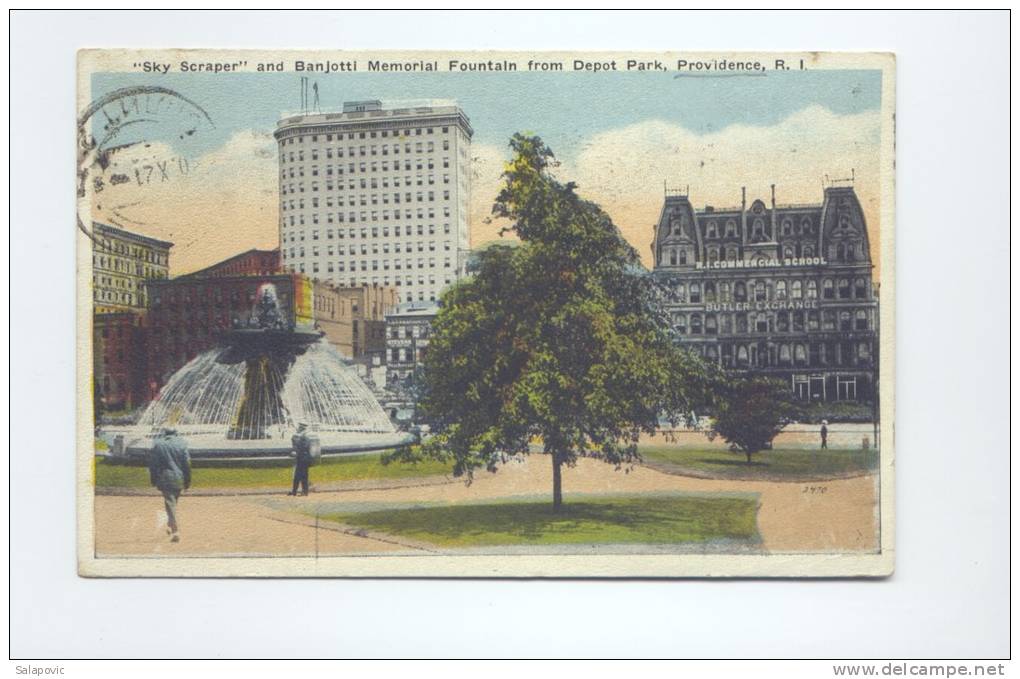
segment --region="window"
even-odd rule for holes
[[[737,281],[734,286],[734,297],[735,301],[739,302],[743,302],[747,301],[747,293],[746,284],[742,281]]]
[[[855,330],[862,331],[868,330],[869,323],[868,322],[868,315],[867,311],[863,309],[860,309],[855,312],[855,319],[854,326]]]
[[[850,312],[845,310],[840,312],[839,317],[839,327],[840,331],[847,332],[851,330],[851,319]]]
[[[807,299],[817,299],[818,295],[818,290],[817,281],[812,279],[807,281]]]
[[[833,281],[830,279],[824,279],[822,289],[823,287],[823,299],[834,299],[834,290]]]
[[[838,295],[840,299],[846,299],[850,298],[850,281],[847,279],[839,279],[838,284]]]
[[[754,295],[755,301],[767,301],[767,292],[766,287],[764,282],[759,280],[755,283],[754,288]]]
[[[702,317],[700,313],[695,313],[691,315],[690,330],[691,334],[695,334],[699,335],[702,334]]]
[[[713,282],[706,282],[704,287],[705,299],[706,302],[715,302],[717,298],[716,289],[716,284]]]
[[[701,303],[701,289],[700,284],[696,283],[691,283],[690,288],[690,303]],[[693,326],[693,320],[692,323]]]
[[[779,311],[777,315],[776,327],[778,332],[789,332],[789,316],[788,312],[784,311]]]
[[[847,376],[837,375],[837,400],[856,400],[856,376]]]
[[[705,333],[708,335],[714,335],[718,334],[718,324],[716,316],[713,314],[707,314],[705,318]]]
[[[866,290],[866,283],[864,278],[856,278],[854,282],[854,297],[857,298],[862,299],[867,297]]]
[[[673,322],[676,333],[681,334],[686,334],[687,328],[686,315],[681,313],[674,315]]]
[[[798,300],[802,298],[802,281],[798,280],[794,280],[791,285],[791,299]]]
[[[787,285],[786,281],[781,280],[776,282],[775,293],[775,300],[787,300]]]

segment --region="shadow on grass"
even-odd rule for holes
[[[359,529],[416,539],[440,546],[467,546],[524,544],[631,543],[659,544],[721,540],[753,541],[758,539],[756,520],[757,497],[751,496],[654,495],[656,496],[599,498],[569,501],[557,512],[549,502],[526,502],[391,509],[329,515],[324,517]]]
[[[708,465],[732,466],[742,468],[750,468],[759,467],[766,468],[770,466],[767,462],[759,461],[753,461],[749,463],[744,459],[725,460],[705,458],[700,458],[697,462]]]

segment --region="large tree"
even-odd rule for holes
[[[420,408],[434,435],[421,446],[397,453],[399,459],[452,459],[454,475],[471,475],[478,467],[493,471],[508,459],[531,452],[531,445],[540,443],[552,464],[554,509],[562,505],[562,467],[573,466],[579,456],[598,458],[619,468],[639,459],[636,445],[641,432],[655,432],[661,417],[675,425],[686,419],[708,391],[709,369],[697,356],[677,347],[659,317],[653,282],[641,266],[638,256],[599,206],[578,196],[572,183],[561,183],[550,173],[554,155],[538,137],[516,134],[510,142],[514,157],[505,168],[503,185],[492,212],[507,221],[520,243],[495,245],[478,252],[474,275],[450,287],[443,296],[424,361]]]
[[[751,463],[753,454],[770,447],[772,440],[786,425],[799,417],[801,409],[791,400],[789,384],[778,380],[761,377],[734,377],[717,401],[715,416],[712,421],[712,431],[746,455],[747,464]]]

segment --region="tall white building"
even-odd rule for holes
[[[280,244],[283,267],[342,285],[375,284],[396,287],[400,301],[436,301],[444,287],[460,276],[469,246],[468,211],[470,195],[469,150],[473,130],[466,115],[456,105],[383,108],[380,101],[345,102],[342,113],[310,114],[281,119],[274,134],[279,143]]]

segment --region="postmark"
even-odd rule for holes
[[[188,151],[195,137],[214,127],[213,119],[199,103],[173,89],[157,85],[138,85],[116,89],[94,100],[81,112],[77,124],[77,227],[87,236],[92,238],[91,219],[82,216],[101,217],[120,226],[137,225],[127,212],[145,198],[137,191],[182,180],[195,170],[194,154]]]

